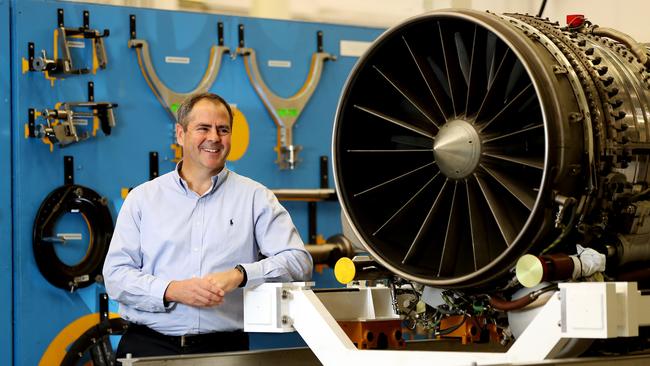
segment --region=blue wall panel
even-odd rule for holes
[[[11,190],[11,101],[10,44],[10,5],[8,0],[0,0],[0,151],[0,239],[0,289],[0,330],[0,365],[10,365],[12,361],[12,334],[13,330],[12,317],[12,271],[12,239]]]
[[[132,187],[148,179],[148,152],[159,151],[161,174],[172,169],[173,122],[152,93],[140,72],[135,51],[127,47],[129,36],[129,14],[137,15],[137,37],[148,41],[157,73],[170,88],[183,92],[193,89],[202,76],[207,65],[210,47],[217,42],[216,22],[224,22],[225,44],[234,51],[237,45],[237,27],[240,22],[246,26],[246,46],[256,49],[261,72],[268,86],[278,94],[287,97],[298,91],[306,79],[311,55],[316,50],[316,30],[324,31],[324,50],[338,56],[340,39],[371,41],[380,34],[381,30],[355,27],[269,20],[183,12],[175,12],[62,2],[21,0],[15,3],[13,24],[14,30],[12,60],[16,66],[27,54],[27,42],[34,42],[37,53],[44,48],[51,57],[57,7],[64,9],[66,26],[77,27],[82,24],[82,10],[90,10],[90,28],[111,30],[105,42],[109,61],[107,70],[98,70],[96,75],[69,76],[55,82],[54,88],[39,72],[22,73],[17,66],[13,67],[13,185],[15,353],[21,364],[36,364],[51,341],[66,325],[83,315],[97,311],[96,296],[102,289],[99,285],[71,293],[50,285],[39,272],[32,253],[32,224],[39,206],[48,193],[63,184],[63,155],[74,156],[75,183],[88,186],[107,198],[115,219],[122,201],[120,194],[122,187]],[[231,169],[257,180],[271,188],[317,188],[319,184],[319,155],[330,155],[332,124],[340,91],[356,58],[339,57],[337,61],[326,63],[320,84],[295,127],[293,142],[303,146],[302,162],[294,171],[280,171],[275,162],[276,127],[248,81],[242,58],[224,57],[219,76],[211,89],[238,106],[247,119],[250,130],[249,148],[241,159],[227,164]],[[119,103],[116,111],[117,125],[109,137],[99,132],[96,137],[63,149],[55,146],[52,153],[39,139],[25,139],[23,129],[28,119],[28,108],[51,108],[59,101],[86,101],[87,81],[95,82],[95,100]],[[318,232],[326,237],[340,232],[338,203],[319,203]],[[303,238],[307,240],[307,203],[294,202],[286,204]],[[289,346],[299,344],[299,337],[295,335],[269,339],[262,336],[253,339],[253,347],[272,346]],[[190,57],[190,64],[169,64],[164,62],[165,56]],[[291,61],[292,68],[271,68],[266,66],[268,60]],[[3,125],[0,146],[5,149],[8,130]],[[10,162],[3,153],[2,170]],[[316,275],[317,284],[329,281]],[[0,348],[0,364],[6,354]],[[1,199],[3,211],[8,200]]]

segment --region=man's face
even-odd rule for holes
[[[226,158],[231,150],[231,127],[229,121],[229,114],[224,106],[209,100],[203,99],[195,104],[189,116],[189,123],[185,132],[180,124],[176,124],[176,135],[178,144],[183,147],[183,161],[184,167],[188,164],[187,168],[197,171],[204,170],[208,173],[216,173],[224,167]]]

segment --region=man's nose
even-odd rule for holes
[[[210,140],[219,141],[221,140],[221,136],[219,134],[217,129],[216,128],[212,128],[209,130],[208,139]]]

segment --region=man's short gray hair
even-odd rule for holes
[[[219,95],[209,92],[204,92],[191,95],[182,102],[177,111],[177,122],[182,126],[184,131],[186,131],[189,123],[189,116],[195,105],[202,100],[208,100],[218,105],[223,105],[226,109],[228,111],[230,127],[233,123],[233,113],[229,104]]]

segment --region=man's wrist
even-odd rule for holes
[[[244,267],[240,264],[236,265],[234,268],[242,274],[242,280],[238,287],[245,287],[247,283],[248,280],[246,271]]]
[[[174,301],[173,296],[173,291],[172,287],[176,281],[170,281],[166,288],[164,293],[163,294],[163,301],[166,307],[169,303]]]

